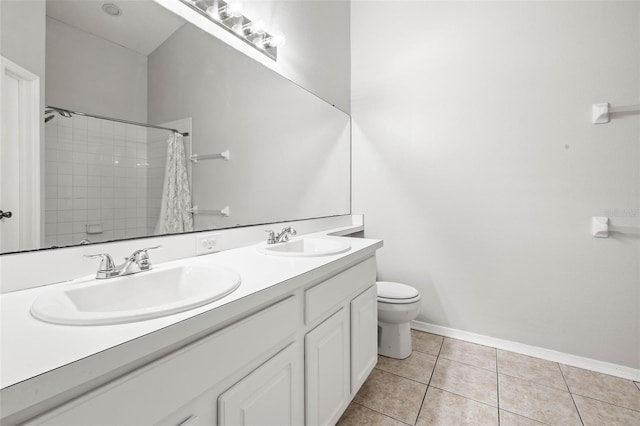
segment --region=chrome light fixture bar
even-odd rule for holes
[[[242,14],[242,6],[237,0],[179,0],[183,3],[210,20],[236,36],[274,60],[277,60],[277,47],[283,45],[285,40],[283,35],[276,33],[269,33],[265,31],[264,26],[260,21],[252,21]]]

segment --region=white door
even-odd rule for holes
[[[349,318],[348,311],[342,308],[328,319],[311,331],[305,336],[306,378],[306,426],[334,425],[338,421],[341,414],[350,400],[350,391],[349,387],[350,377],[349,372],[350,366],[349,356],[350,352],[349,343]]]
[[[355,395],[369,375],[377,363],[378,347],[377,337],[378,333],[377,314],[377,287],[374,285],[351,301],[351,389],[352,395]]]
[[[39,77],[5,58],[0,57],[0,117],[1,121],[0,142],[0,209],[3,213],[0,219],[0,252],[7,252],[37,248],[40,247],[40,136],[41,120],[39,94]]]
[[[2,143],[0,143],[0,210],[3,214],[0,218],[0,252],[20,250],[20,240],[19,236],[20,220],[19,191],[19,156],[18,143],[19,115],[17,109],[19,102],[19,81],[11,76],[4,72],[2,84]]]
[[[304,420],[303,391],[303,379],[301,346],[292,344],[255,370],[220,396],[218,400],[219,426],[295,426],[302,425]]]

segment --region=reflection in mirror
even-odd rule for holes
[[[41,133],[40,144],[41,206],[39,210],[40,236],[30,242],[20,238],[20,227],[29,234],[29,221],[0,220],[0,250],[4,253],[37,248],[107,241],[194,230],[204,230],[346,214],[350,213],[350,117],[308,92],[149,0],[119,2],[120,13],[102,9],[102,2],[46,0],[46,10],[31,10],[32,14],[44,13],[41,43],[46,46],[46,68],[38,73],[45,75],[44,99],[38,111]],[[18,27],[2,29],[4,39],[23,44],[21,51],[37,53],[33,34],[21,38]],[[45,59],[13,56],[6,58],[25,68],[36,59],[45,63]],[[8,190],[0,190],[0,210],[11,210]],[[20,117],[13,121],[3,113],[3,127],[20,126]],[[2,153],[17,141],[3,136]],[[4,17],[19,11],[2,3]],[[15,192],[20,193],[20,181],[14,180]],[[7,39],[6,30],[16,32]],[[10,50],[3,45],[2,56]]]

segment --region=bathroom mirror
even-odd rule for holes
[[[184,139],[187,173],[191,189],[194,231],[350,214],[350,117],[306,90],[232,48],[150,0],[117,2],[117,6],[95,1],[2,1],[2,55],[41,78],[40,157],[39,213],[27,220],[3,219],[0,225],[1,253],[158,235],[156,228],[160,215],[166,162],[167,142],[175,132],[144,126],[150,124],[188,134]],[[6,231],[16,221],[31,238],[10,238],[20,231]],[[0,192],[0,210],[19,210],[11,207],[4,190]],[[13,140],[2,136],[3,149]]]

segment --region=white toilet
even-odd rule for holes
[[[407,358],[412,353],[410,322],[417,317],[420,311],[420,293],[411,286],[394,282],[380,281],[377,284],[378,331],[378,353],[384,356],[399,359]]]

